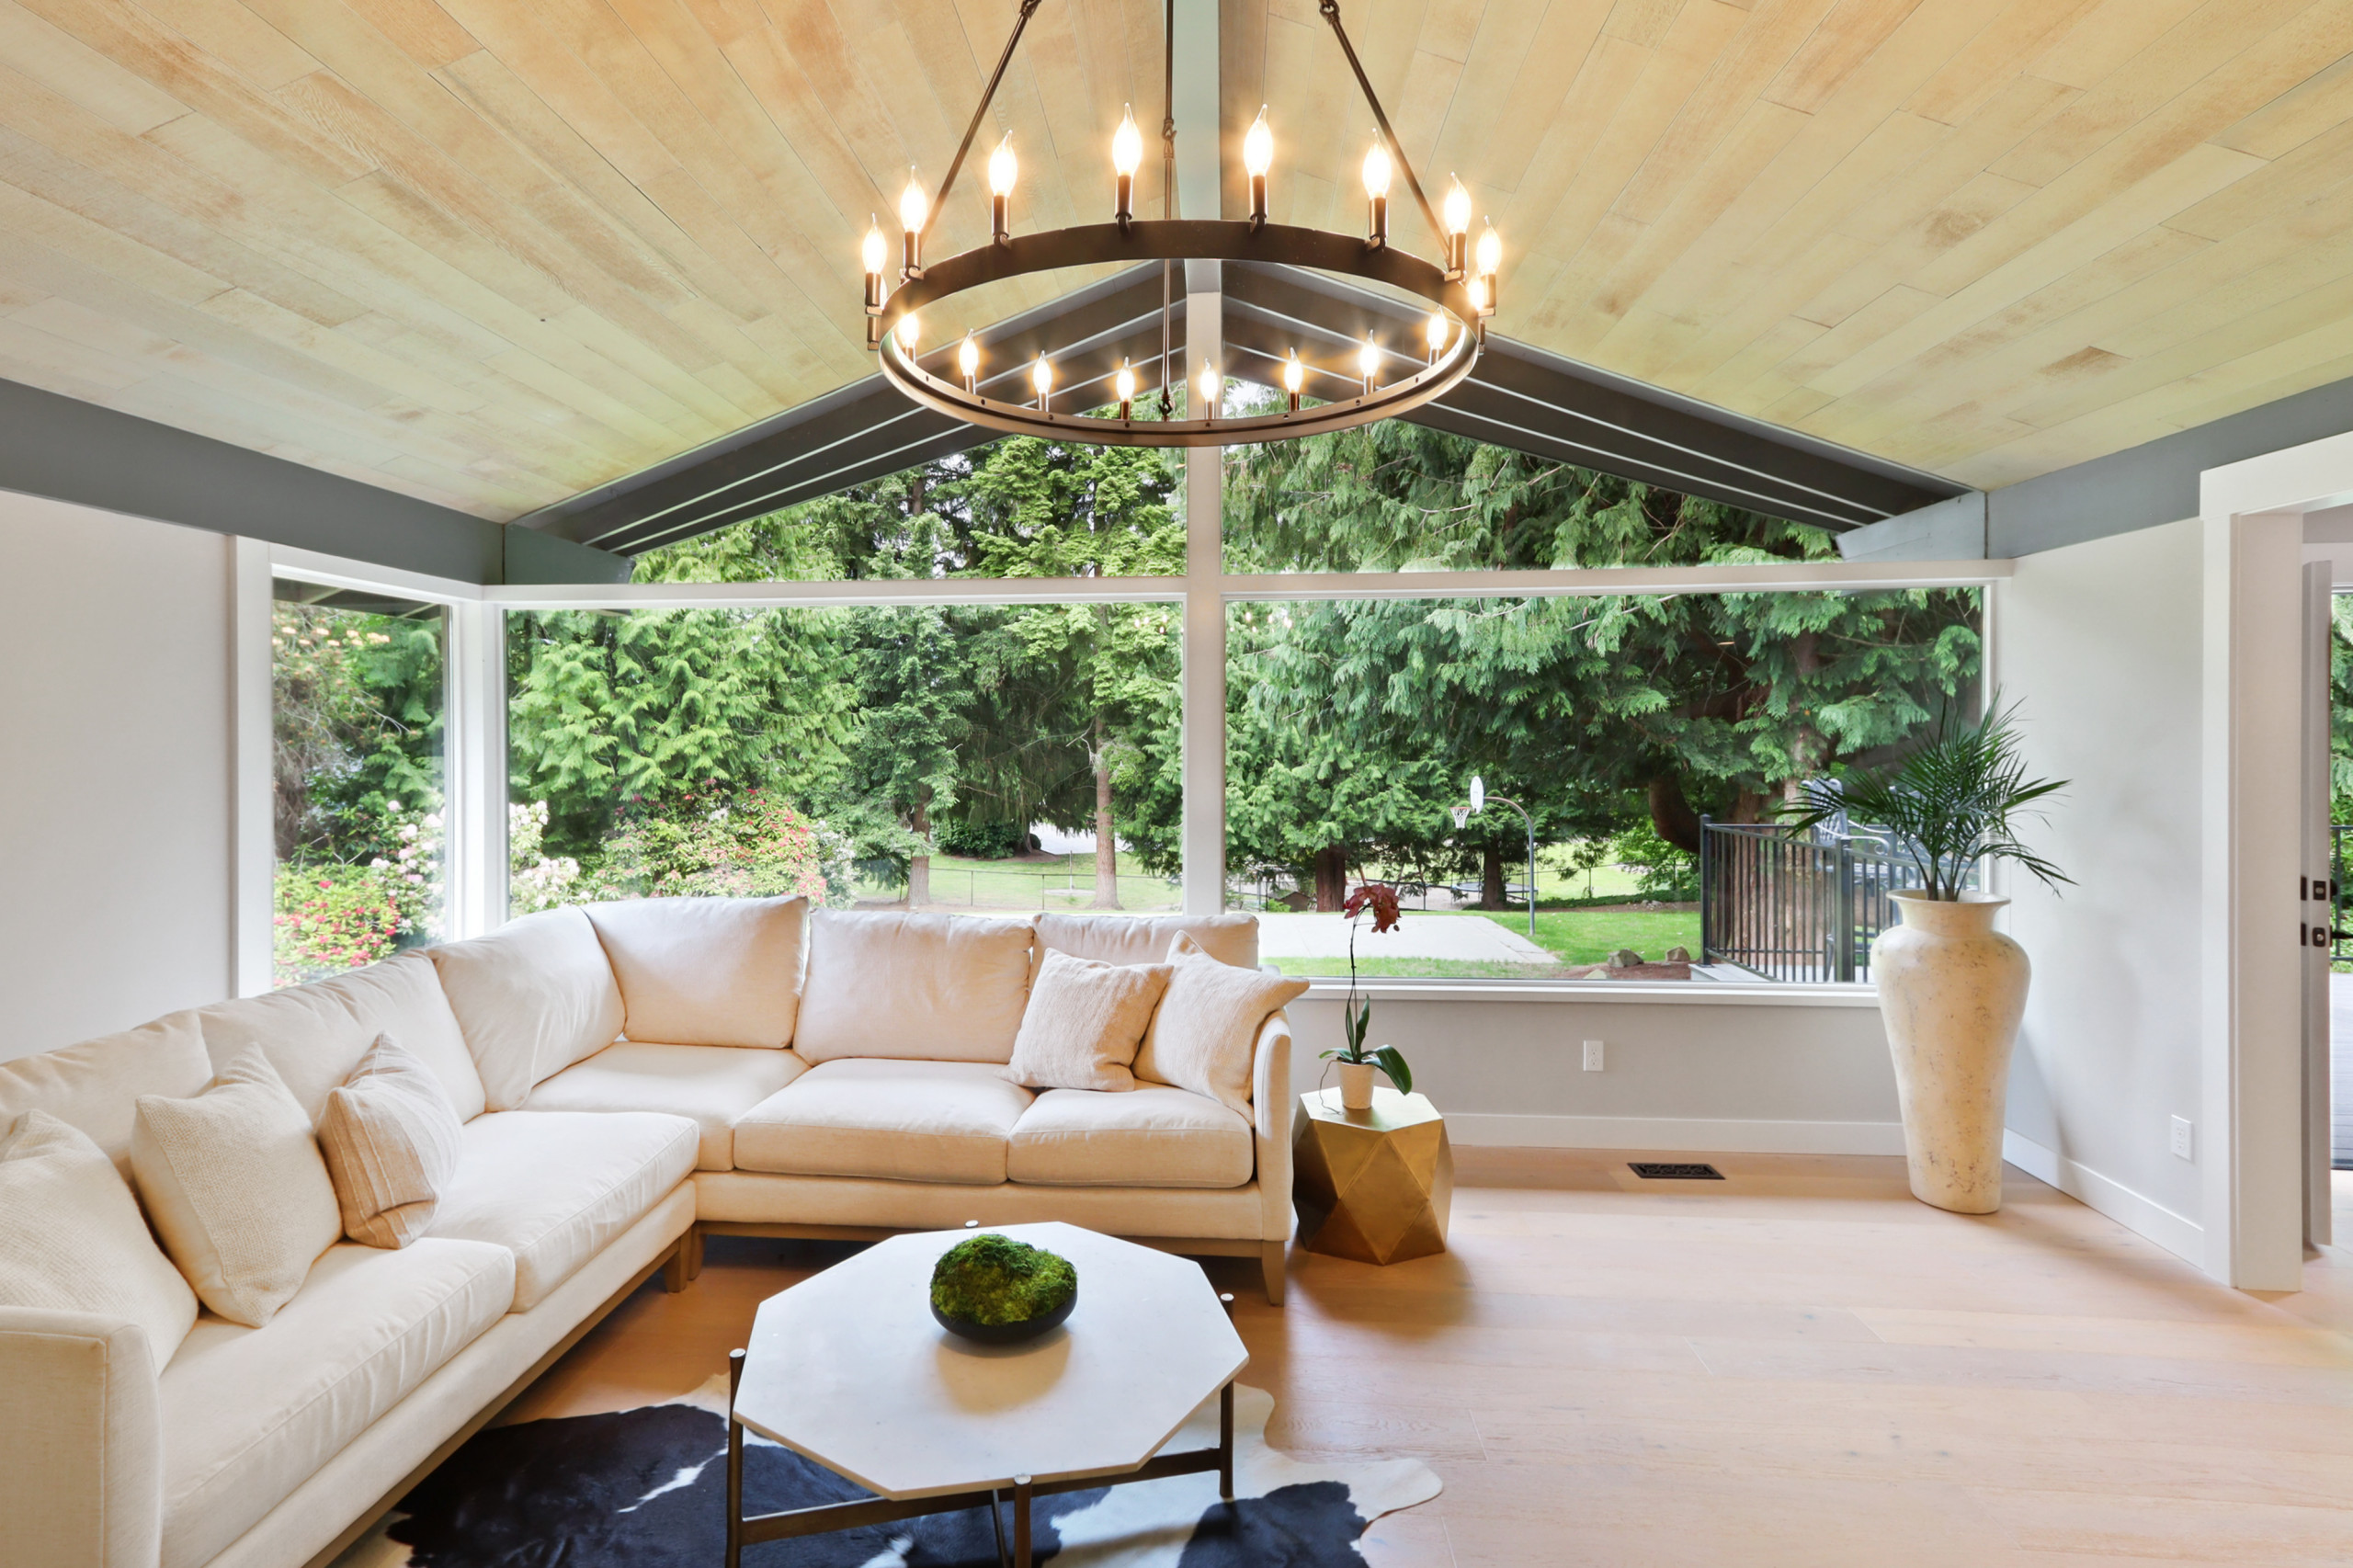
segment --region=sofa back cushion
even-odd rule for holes
[[[480,1076],[488,1110],[502,1111],[519,1108],[536,1084],[611,1044],[620,1034],[625,1007],[610,965],[590,919],[576,906],[526,915],[484,937],[427,949]]]
[[[688,1045],[783,1048],[791,1044],[800,999],[808,901],[805,897],[752,898],[679,897],[584,905],[610,961],[624,1005],[624,1033],[631,1040]]]
[[[1032,932],[1029,922],[943,915],[819,909],[811,915],[808,967],[796,1029],[795,1051],[812,1062],[854,1057],[1009,1063],[1026,1002]]]
[[[196,1010],[188,1008],[136,1028],[0,1063],[0,1130],[29,1110],[42,1110],[90,1136],[127,1181],[131,1176],[130,1153],[137,1096],[150,1093],[183,1098],[199,1093],[213,1075]]]
[[[387,1036],[432,1071],[462,1121],[481,1113],[485,1106],[483,1082],[431,960],[424,953],[411,953],[310,983],[208,1006],[198,1013],[213,1072],[220,1072],[246,1048],[258,1046],[315,1126],[324,1112],[330,1091],[343,1083],[380,1036]]]
[[[1173,938],[1180,933],[1190,936],[1200,950],[1228,965],[1252,970],[1258,966],[1257,920],[1250,914],[1225,914],[1213,916],[1082,915],[1048,912],[1036,917],[1037,954],[1032,971],[1046,951],[1061,951],[1075,958],[1120,965],[1165,963]]]

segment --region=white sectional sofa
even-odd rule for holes
[[[340,1242],[318,1258],[298,1295],[259,1329],[205,1314],[159,1374],[139,1327],[98,1314],[0,1306],[0,1561],[14,1568],[295,1568],[332,1556],[657,1268],[675,1290],[694,1278],[706,1232],[858,1239],[903,1229],[1056,1219],[1190,1253],[1257,1256],[1278,1303],[1290,1222],[1289,1027],[1277,1011],[1256,1040],[1250,1116],[1182,1089],[1150,1084],[1121,1093],[1018,1087],[1004,1076],[1033,972],[1049,949],[1114,962],[1157,961],[1180,929],[1224,962],[1256,965],[1254,920],[1043,915],[1030,921],[807,910],[799,900],[665,900],[562,910],[523,918],[493,934],[259,997],[176,1014],[124,1033],[0,1064],[0,1131],[26,1110],[43,1109],[85,1132],[125,1168],[138,1096],[194,1096],[232,1056],[256,1043],[313,1118],[381,1033],[426,1062],[463,1119],[460,1165],[424,1239],[394,1251]]]

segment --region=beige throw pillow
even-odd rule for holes
[[[1049,951],[1034,982],[1005,1076],[1029,1087],[1122,1091],[1136,1086],[1131,1065],[1173,971],[1168,964],[1114,965]]]
[[[0,1141],[0,1306],[100,1312],[139,1324],[158,1373],[168,1362],[195,1323],[198,1305],[188,1283],[156,1246],[128,1186],[100,1146],[86,1134],[42,1110],[30,1110],[17,1118]]]
[[[1167,950],[1172,975],[1132,1068],[1135,1077],[1181,1087],[1219,1101],[1245,1117],[1250,1115],[1255,1041],[1267,1017],[1309,990],[1309,982],[1225,964],[1207,953],[1188,934],[1178,934]]]
[[[237,1055],[203,1092],[193,1098],[138,1097],[131,1157],[142,1198],[168,1254],[206,1307],[232,1322],[260,1327],[299,1290],[317,1257],[340,1238],[341,1227],[335,1195],[309,1119],[257,1046]]]
[[[381,1034],[344,1084],[330,1092],[317,1131],[339,1209],[343,1233],[353,1241],[380,1248],[400,1249],[425,1234],[459,1162],[461,1126],[444,1089],[430,1068],[387,1036]]]

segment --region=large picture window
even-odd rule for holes
[[[1370,880],[1399,890],[1405,926],[1356,945],[1360,976],[1423,982],[1865,980],[1866,917],[1893,881],[1863,824],[1836,823],[1788,855],[1773,823],[1809,782],[1882,760],[1980,699],[1982,585],[2001,573],[1844,563],[1826,531],[1395,423],[1270,447],[1180,455],[1006,438],[635,556],[631,584],[483,589],[505,636],[465,631],[464,690],[504,699],[508,913],[625,896],[805,894],[826,903],[1024,913],[1053,908],[1258,913],[1267,963],[1318,979],[1349,972],[1348,892]],[[355,961],[438,931],[437,717],[421,707],[438,612],[300,589],[284,617],[374,616],[368,627],[283,635],[282,713],[363,713],[284,775],[283,855],[377,921],[358,942],[323,934],[297,967]],[[1222,537],[1217,560],[1188,560],[1187,475],[1215,491],[1192,528]],[[335,668],[361,658],[365,700],[322,685],[314,649]],[[1872,899],[1831,898],[1825,866],[1852,864]],[[494,782],[467,754],[465,802]]]
[[[511,907],[517,912],[588,899],[679,894],[805,893],[827,903],[1029,912],[1048,908],[1175,908],[1178,612],[1173,604],[1047,603],[514,613],[508,619]],[[1182,569],[1183,526],[1172,509],[1176,467],[1162,454],[1013,439],[644,555],[636,563],[639,584],[1157,575]]]
[[[376,961],[398,950],[441,939],[446,923],[445,823],[446,617],[436,606],[280,580],[274,584],[271,626],[272,742],[271,779],[276,872],[273,903],[273,978],[284,985]]]

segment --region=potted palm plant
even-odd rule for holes
[[[2028,778],[2013,705],[2003,707],[1995,696],[1974,722],[1945,711],[1927,741],[1890,769],[1805,783],[1802,800],[1790,812],[1793,829],[1809,828],[1841,814],[1881,831],[1919,872],[1923,886],[1892,894],[1901,919],[1874,938],[1870,960],[1895,1072],[1913,1194],[1924,1202],[1959,1213],[1991,1213],[2000,1208],[2006,1075],[2031,976],[2027,953],[1992,923],[2008,901],[1964,888],[1979,863],[2005,858],[2054,888],[2071,879],[2019,842],[2017,823],[2041,814],[2029,808],[2064,789],[2067,781]]]
[[[1376,935],[1394,928],[1402,921],[1394,888],[1382,883],[1365,882],[1349,893],[1342,910],[1349,924],[1350,988],[1344,1008],[1344,1046],[1321,1052],[1323,1059],[1337,1062],[1344,1111],[1369,1111],[1372,1107],[1375,1070],[1385,1073],[1400,1094],[1412,1093],[1412,1074],[1401,1052],[1388,1044],[1368,1051],[1365,1046],[1370,1014],[1370,997],[1359,998],[1357,988],[1356,938],[1359,915],[1370,912]]]

